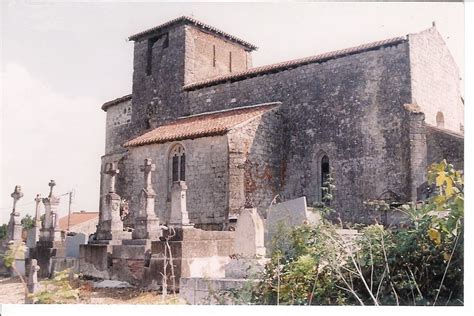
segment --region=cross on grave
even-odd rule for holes
[[[23,193],[21,191],[21,186],[17,185],[16,184],[14,191],[11,195],[11,196],[13,199],[13,205],[12,214],[15,214],[16,212],[16,205],[19,199],[23,197]]]
[[[145,187],[146,191],[151,192],[153,191],[151,183],[151,172],[154,171],[155,171],[155,164],[152,164],[152,160],[149,158],[148,158],[144,160],[144,165],[140,166],[140,169],[143,173],[144,171],[144,180],[145,184],[144,189]]]
[[[36,227],[38,222],[39,224],[40,219],[40,204],[42,200],[40,194],[37,194],[35,199],[34,200],[36,204],[35,215],[35,225]]]
[[[54,180],[50,180],[49,184],[48,185],[50,186],[50,190],[49,197],[52,197],[53,195],[53,188],[56,184]]]
[[[116,175],[119,174],[120,170],[117,167],[117,163],[115,162],[111,162],[113,163],[107,163],[106,166],[105,174],[107,174],[110,176],[109,179],[109,193],[115,193],[115,183]]]

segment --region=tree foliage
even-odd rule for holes
[[[8,230],[8,225],[6,224],[2,224],[0,227],[0,240],[5,240],[7,238]]]
[[[22,227],[27,230],[31,229],[34,225],[35,224],[35,220],[31,215],[27,214],[21,219],[21,221]]]

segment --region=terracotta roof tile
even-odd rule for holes
[[[406,37],[403,36],[365,44],[358,46],[330,52],[308,57],[286,61],[278,63],[253,68],[243,71],[217,77],[210,79],[197,82],[186,85],[182,88],[185,90],[192,90],[214,85],[221,83],[236,81],[269,73],[277,72],[301,66],[312,63],[319,63],[338,58],[362,52],[376,49],[385,46],[394,45],[407,40]]]
[[[243,123],[264,113],[280,104],[279,102],[273,102],[252,106],[244,107],[221,111],[204,113],[196,115],[180,118],[175,121],[166,124],[159,127],[125,143],[123,147],[131,147],[154,143],[163,143],[171,141],[186,139],[190,139],[209,136],[223,135],[237,125]]]
[[[158,31],[170,26],[183,22],[192,24],[202,29],[210,31],[230,40],[236,42],[241,45],[249,49],[254,50],[258,48],[254,45],[230,34],[220,30],[210,25],[201,22],[191,17],[185,16],[181,16],[157,26],[135,34],[129,37],[129,40],[136,40],[141,38],[152,33],[156,33]]]
[[[96,218],[98,219],[99,213],[100,212],[85,212],[81,211],[83,212],[73,212],[71,213],[70,222],[70,228],[74,227],[74,226],[82,223]],[[67,230],[68,222],[68,216],[64,216],[59,219],[59,226],[60,230],[66,231]]]

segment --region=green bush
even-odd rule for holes
[[[288,231],[282,230],[275,241],[270,262],[266,267],[262,280],[253,295],[253,302],[260,304],[335,305],[348,304],[377,305],[463,305],[463,222],[464,214],[463,175],[444,160],[440,163],[432,165],[429,170],[429,184],[435,185],[434,195],[422,204],[404,204],[397,209],[406,215],[406,222],[399,228],[387,228],[377,224],[363,227],[354,239],[343,238],[337,231],[339,227],[323,219],[321,224],[317,226],[304,225]]]

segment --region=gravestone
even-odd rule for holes
[[[140,193],[140,204],[135,217],[135,227],[131,237],[135,240],[141,240],[145,239],[156,240],[161,236],[161,230],[159,220],[154,211],[155,201],[156,194],[152,187],[151,176],[151,172],[155,170],[155,164],[153,164],[151,159],[148,158],[144,160],[144,165],[140,166],[140,170],[144,173],[144,187]]]
[[[37,231],[34,226],[32,228],[28,230],[27,236],[26,245],[28,248],[35,248],[38,240],[37,237]]]
[[[58,209],[60,201],[60,198],[55,196],[53,193],[53,189],[56,184],[54,180],[51,180],[48,185],[50,186],[50,192],[47,198],[43,198],[42,200],[45,207],[45,215],[44,226],[40,232],[40,241],[61,241],[62,239],[58,221]]]
[[[26,294],[25,301],[28,305],[34,303],[34,299],[30,295],[34,294],[39,291],[38,272],[40,269],[36,259],[31,259],[29,273],[27,281],[27,285],[28,293]]]
[[[85,234],[81,233],[75,233],[77,234],[71,236],[67,236],[65,241],[66,247],[66,257],[80,258],[80,245],[85,244],[87,244],[87,237]]]
[[[236,254],[243,257],[248,258],[262,257],[265,256],[264,237],[264,227],[263,222],[256,208],[246,208],[241,213],[238,219],[236,230],[236,234],[234,242],[234,249]]]
[[[22,241],[22,227],[20,218],[20,214],[17,208],[17,202],[23,197],[23,193],[21,191],[21,186],[16,185],[14,191],[11,195],[13,199],[13,206],[8,225],[8,241]]]
[[[301,197],[296,199],[287,201],[273,205],[268,209],[266,222],[265,235],[265,245],[267,249],[271,248],[272,241],[276,234],[281,230],[288,230],[293,227],[302,225],[306,223],[309,224],[317,224],[320,219],[320,214],[307,207],[306,197]]]
[[[120,208],[122,200],[115,190],[115,180],[120,171],[117,167],[117,162],[106,163],[104,174],[109,175],[109,187],[103,207],[100,209],[99,222],[97,228],[97,240],[103,241],[110,240],[120,240],[123,236],[123,223],[120,217]]]
[[[172,183],[171,196],[171,211],[169,223],[171,225],[174,227],[179,228],[190,225],[188,214],[186,206],[186,195],[187,187],[185,181],[176,181]]]
[[[42,200],[40,194],[37,194],[35,199],[34,200],[36,205],[35,210],[35,219],[33,225],[33,226],[29,231],[28,229],[27,243],[27,247],[29,248],[33,248],[36,246],[36,242],[39,240],[41,225],[42,225],[41,220],[41,204]]]

